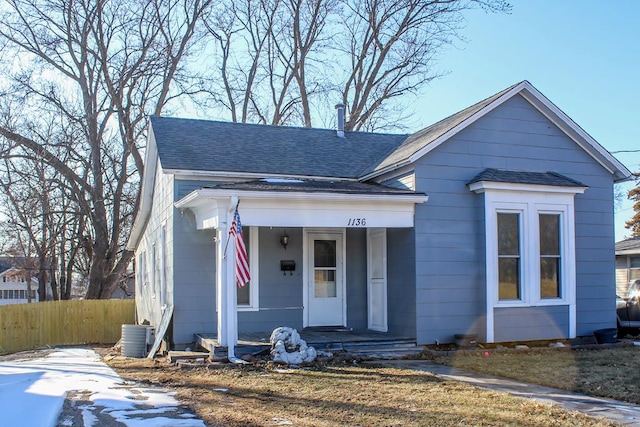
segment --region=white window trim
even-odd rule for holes
[[[250,283],[249,305],[245,305],[237,304],[237,311],[242,312],[259,311],[259,227],[255,226],[250,226],[244,227],[243,225],[243,229],[249,228],[249,266],[251,278]]]
[[[139,270],[139,274],[140,288],[147,285],[148,276],[147,267],[146,250],[144,250],[140,252],[138,259],[139,264],[138,268]]]
[[[160,288],[159,292],[160,296],[160,304],[163,311],[166,307],[166,295],[167,291],[166,274],[166,223],[163,224],[160,231],[160,249],[159,253],[160,281]]]
[[[155,299],[157,292],[157,280],[158,278],[156,273],[157,251],[156,245],[154,242],[151,247],[151,277],[150,281],[151,285],[151,298]]]
[[[485,194],[485,205],[486,295],[486,342],[494,342],[494,309],[506,307],[527,307],[567,305],[569,310],[569,338],[576,337],[576,283],[574,195],[585,191],[587,187],[561,187],[519,184],[513,185],[481,181],[470,185],[470,191]],[[510,213],[521,213],[520,225],[521,289],[521,300],[498,301],[498,265],[497,230],[497,213]],[[561,274],[561,298],[540,299],[539,245],[539,214],[560,214]]]

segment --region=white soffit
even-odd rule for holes
[[[225,190],[201,189],[194,191],[175,203],[176,209],[191,209],[196,216],[196,224],[199,229],[217,227],[224,211],[229,209],[232,197],[236,196],[240,200],[239,211],[243,225],[250,226],[309,227],[351,227],[358,228],[381,227],[414,227],[414,204],[427,202],[427,195],[397,195],[325,193],[234,191]]]

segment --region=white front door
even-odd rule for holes
[[[388,328],[387,321],[387,253],[386,228],[373,228],[367,230],[367,284],[368,306],[368,328],[377,331],[386,332]]]
[[[307,290],[308,300],[307,310],[308,318],[308,326],[345,326],[345,294],[343,274],[343,235],[338,233],[316,233],[310,232],[308,236],[308,286]]]

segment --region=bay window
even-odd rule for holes
[[[568,310],[569,336],[574,338],[576,326],[576,290],[574,197],[587,189],[583,186],[579,186],[573,181],[566,180],[567,185],[517,183],[474,179],[468,185],[470,190],[484,196],[486,303],[486,342],[494,342],[494,311],[505,308],[552,306],[566,306]],[[548,177],[548,175],[507,172],[503,174],[520,179]]]

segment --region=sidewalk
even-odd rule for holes
[[[640,406],[608,399],[589,396],[571,392],[517,381],[508,379],[436,364],[422,360],[383,360],[369,363],[390,367],[408,369],[433,373],[437,376],[447,380],[452,380],[511,394],[518,397],[529,398],[542,402],[555,404],[569,411],[577,411],[595,417],[602,417],[622,425],[633,426],[640,426]]]
[[[14,427],[28,426],[109,427],[113,426],[148,427],[180,426],[185,427],[205,427],[204,423],[189,412],[187,408],[180,406],[171,392],[161,389],[140,387],[136,384],[124,382],[118,374],[101,361],[100,357],[92,350],[73,348],[20,353],[0,358],[0,410],[3,425]]]

